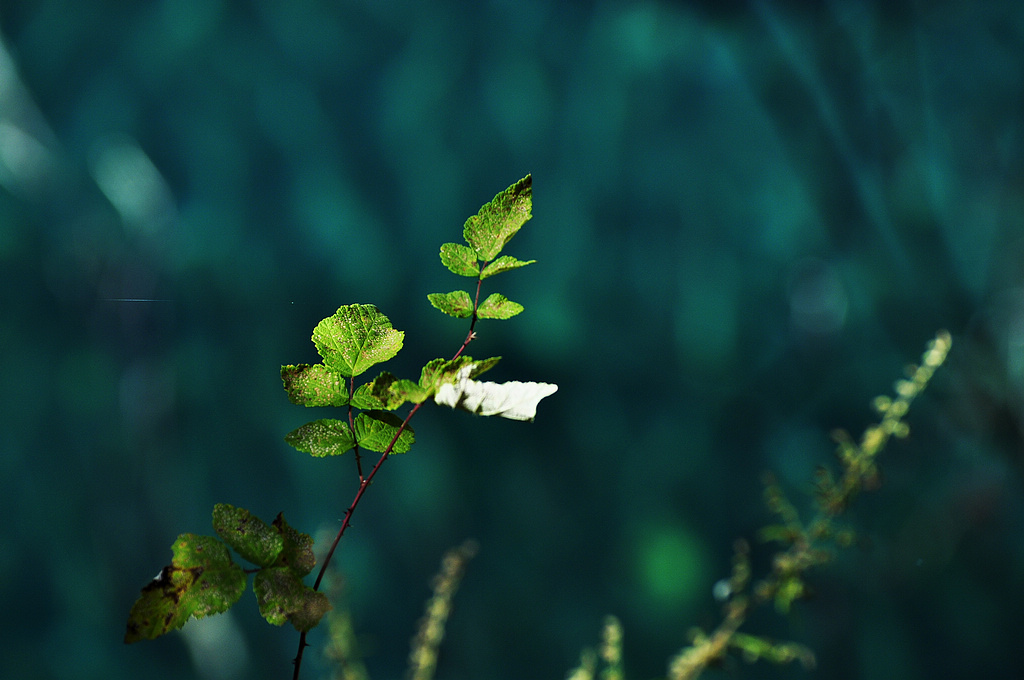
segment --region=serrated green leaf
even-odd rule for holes
[[[242,568],[232,561],[227,547],[214,537],[191,534],[180,534],[172,547],[173,555],[171,564],[163,568],[158,576],[143,588],[129,615],[124,642],[131,643],[144,639],[152,639],[183,626],[191,617],[198,618],[224,612],[237,602],[246,586],[246,576]]]
[[[305,585],[298,574],[288,567],[273,567],[260,570],[255,576],[253,586],[261,614],[269,623],[280,626],[288,620],[299,632],[305,632],[316,626],[331,606],[326,596]]]
[[[436,293],[428,294],[428,299],[434,307],[451,316],[458,318],[467,318],[472,315],[473,307],[472,301],[468,293],[460,290],[447,293]]]
[[[394,438],[403,421],[390,412],[380,411],[364,411],[357,415],[354,422],[357,440],[360,446],[372,451],[383,453]],[[406,453],[415,441],[414,433],[410,427],[406,426],[402,431],[390,453]]]
[[[218,535],[243,558],[261,567],[267,567],[274,563],[283,548],[283,539],[279,532],[245,509],[232,506],[228,504],[216,504],[213,511],[213,526]]]
[[[429,397],[426,391],[416,383],[406,379],[400,379],[388,372],[382,372],[377,378],[357,389],[353,399],[353,404],[363,409],[375,409],[394,410],[406,402],[420,403]]]
[[[432,396],[440,386],[445,383],[448,378],[456,376],[460,367],[474,363],[473,359],[467,355],[461,355],[452,361],[441,358],[432,360],[425,365],[421,372],[420,385]]]
[[[281,366],[281,377],[290,401],[295,404],[309,407],[330,406],[343,406],[348,404],[348,387],[345,379],[340,373],[333,371],[323,364],[310,365],[309,364]]]
[[[469,365],[470,377],[476,377],[485,372],[497,364],[501,357],[493,357],[483,360],[475,360],[467,355],[462,355],[452,360],[436,359],[427,363],[421,371],[420,386],[427,392],[428,396],[433,396],[441,385],[458,380],[459,372]]]
[[[477,311],[478,318],[507,319],[518,314],[524,310],[523,306],[518,303],[509,300],[504,296],[497,293],[493,293],[486,298],[480,305]]]
[[[535,263],[537,260],[522,261],[510,256],[502,256],[485,266],[480,274],[480,278],[484,279],[499,273],[529,265]]]
[[[393,328],[390,320],[372,305],[356,305],[341,306],[335,314],[321,321],[314,330],[312,339],[327,367],[347,378],[359,375],[372,366],[392,358],[402,347],[404,333]]]
[[[311,572],[315,565],[316,561],[312,548],[314,541],[309,535],[298,531],[290,526],[283,518],[283,514],[279,513],[275,519],[272,525],[281,535],[283,543],[283,547],[273,566],[283,566],[291,569],[301,576],[304,576]]]
[[[297,450],[319,457],[339,455],[344,453],[354,446],[355,441],[348,423],[342,420],[330,419],[320,419],[306,424],[294,430],[285,436],[285,441]]]
[[[480,268],[475,251],[465,245],[453,243],[446,243],[441,246],[440,255],[443,264],[452,272],[458,275],[477,278],[480,274]]]
[[[474,250],[478,259],[486,262],[495,259],[505,245],[531,217],[532,203],[532,175],[527,176],[496,196],[492,201],[482,206],[478,213],[467,220],[464,226],[464,238]]]
[[[417,383],[407,379],[399,379],[388,386],[388,393],[391,398],[386,408],[391,409],[397,408],[397,406],[406,401],[414,403],[421,403],[426,400],[429,396]],[[395,400],[401,400],[397,403]]]
[[[356,388],[351,399],[351,405],[360,409],[381,409],[385,407],[384,403],[382,399],[374,395],[372,390],[373,380],[370,383],[366,383]]]

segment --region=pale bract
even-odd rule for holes
[[[558,388],[556,384],[516,381],[501,383],[475,381],[469,378],[475,365],[471,364],[460,369],[455,382],[442,385],[437,390],[434,399],[437,404],[458,408],[480,415],[487,416],[495,415],[514,420],[529,421],[535,418],[537,405],[540,400],[554,393]]]

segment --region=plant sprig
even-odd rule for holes
[[[882,417],[879,422],[868,427],[858,443],[842,430],[834,432],[841,471],[838,481],[824,466],[816,472],[816,515],[805,524],[772,476],[766,479],[765,500],[769,509],[780,521],[761,530],[761,540],[780,543],[783,547],[773,556],[770,573],[752,584],[747,541],[736,541],[732,576],[716,584],[716,595],[725,601],[723,620],[711,634],[696,628],[691,634],[692,642],[672,659],[669,666],[669,680],[694,680],[711,664],[719,662],[732,650],[738,651],[747,662],[762,659],[781,664],[796,661],[809,668],[815,665],[814,653],[805,646],[790,642],[776,642],[763,637],[739,632],[753,609],[771,601],[779,612],[787,613],[795,601],[804,597],[808,591],[804,577],[808,571],[832,561],[835,547],[844,547],[852,543],[852,534],[836,526],[836,520],[861,491],[877,488],[878,482],[877,458],[892,437],[902,438],[909,434],[909,427],[904,420],[912,402],[924,389],[948,355],[953,340],[948,332],[942,331],[929,343],[920,365],[908,367],[908,377],[895,383],[895,397],[879,396],[873,402]]]
[[[289,622],[301,633],[292,676],[298,679],[308,631],[317,625],[332,606],[320,589],[327,568],[364,495],[389,455],[409,452],[416,440],[409,420],[429,401],[481,415],[495,415],[517,420],[533,420],[538,402],[558,389],[554,384],[511,381],[499,384],[475,379],[496,365],[500,357],[477,360],[463,353],[475,336],[478,319],[507,319],[523,311],[523,306],[496,292],[480,300],[483,279],[534,263],[499,253],[532,215],[532,177],[528,175],[499,194],[465,222],[463,235],[467,245],[446,243],[440,249],[441,262],[456,275],[476,278],[474,296],[463,290],[427,295],[431,304],[452,317],[471,319],[466,337],[450,359],[432,359],[423,368],[418,380],[401,379],[385,371],[357,386],[355,380],[371,368],[392,358],[402,349],[406,335],[372,304],[345,305],[316,325],[311,338],[322,360],[318,363],[281,366],[281,378],[290,402],[301,406],[346,408],[344,418],[314,420],[288,433],[284,440],[296,450],[318,457],[337,456],[353,450],[357,477],[356,490],[311,587],[302,582],[315,566],[311,536],[292,529],[280,515],[269,525],[244,509],[224,504],[215,505],[212,522],[217,536],[181,534],[173,544],[173,560],[144,590],[130,612],[124,642],[155,638],[182,627],[189,620],[227,611],[244,593],[248,573],[255,573],[253,585],[262,616],[274,626]],[[371,469],[364,473],[362,451],[381,454]],[[257,567],[246,570],[233,561],[229,548]],[[412,405],[403,418],[393,412],[408,403]]]

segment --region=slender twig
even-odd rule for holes
[[[459,357],[473,339],[477,338],[474,328],[478,319],[477,312],[479,304],[479,299],[482,282],[482,277],[478,275],[476,290],[471,318],[470,326],[466,337],[462,345],[452,358],[453,360]],[[488,262],[483,262],[480,266],[481,273]]]
[[[354,376],[350,376],[348,391],[349,397],[348,402],[348,417],[350,429],[354,434],[355,430],[353,408],[351,402],[352,396],[354,393]],[[360,448],[357,441],[353,448],[358,477],[361,483],[364,480],[361,462]]]

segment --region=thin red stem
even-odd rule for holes
[[[482,282],[482,277],[478,277],[476,291],[471,319],[470,327],[466,337],[462,345],[452,358],[453,360],[461,355],[471,341],[476,338],[474,328],[478,319],[477,312]],[[480,266],[482,271],[488,262],[483,262]]]
[[[351,432],[355,433],[353,410],[351,400],[354,393],[354,376],[350,376],[348,392],[349,397],[348,410],[348,418]],[[357,469],[358,476],[361,482],[364,480],[363,475],[361,461],[360,449],[357,442],[353,448]]]

